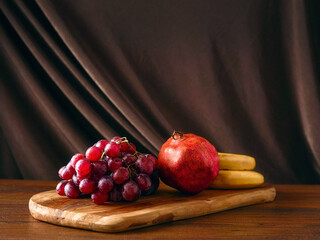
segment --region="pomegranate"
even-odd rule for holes
[[[214,180],[218,174],[219,170],[219,159],[217,150],[211,143],[204,138],[190,133],[188,134],[183,134],[182,132],[174,131],[172,135],[161,147],[158,158],[158,167],[160,171],[160,179],[166,184],[182,192],[190,194],[196,194],[206,189]]]

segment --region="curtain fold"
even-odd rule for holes
[[[127,1],[123,3],[116,1],[76,1],[68,0],[14,1],[2,0],[0,4],[1,64],[0,101],[1,112],[0,128],[0,178],[56,179],[59,167],[67,163],[74,153],[81,152],[102,138],[111,138],[116,135],[128,137],[141,152],[150,152],[156,155],[164,142],[174,129],[197,134],[206,138],[215,145],[218,151],[245,154],[256,157],[257,165],[256,170],[264,174],[268,183],[320,183],[320,132],[317,125],[320,121],[319,80],[319,20],[316,1],[265,1],[261,0],[197,1]]]

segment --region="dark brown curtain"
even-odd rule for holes
[[[0,106],[0,178],[57,179],[58,168],[67,163],[74,153],[83,152],[101,138],[110,138],[117,135],[126,136],[135,143],[140,151],[157,154],[161,146],[174,129],[201,135],[213,143],[219,151],[252,155],[257,159],[257,170],[265,175],[267,181],[271,183],[320,183],[320,137],[319,64],[320,28],[319,1],[286,0],[282,1],[262,0],[234,0],[220,1],[208,0],[154,1],[56,0],[52,1],[42,0],[36,1],[2,0],[0,13],[1,59]]]

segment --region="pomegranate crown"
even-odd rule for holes
[[[174,130],[171,136],[171,137],[175,140],[182,138],[184,134],[183,132]]]

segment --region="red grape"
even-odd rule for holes
[[[110,159],[108,162],[108,169],[113,172],[120,168],[121,166],[122,168],[122,162],[120,158],[112,158],[114,159]]]
[[[123,158],[123,162],[128,166],[135,163],[137,159],[136,157],[131,154],[126,154]]]
[[[78,175],[83,175],[81,176],[89,174],[91,171],[91,164],[90,160],[86,159],[83,159],[79,160],[76,164],[76,168],[75,168]]]
[[[122,152],[126,152],[128,150],[129,146],[127,142],[124,142],[120,144],[120,151]]]
[[[98,177],[100,177],[106,174],[108,169],[107,166],[106,162],[102,161],[96,161],[92,163],[92,169],[91,171],[93,176]]]
[[[148,158],[147,157],[144,157],[137,159],[136,164],[136,168],[140,173],[144,173],[148,175],[152,174],[152,173],[154,169],[154,165],[152,161]]]
[[[80,192],[77,186],[72,182],[68,182],[65,186],[64,189],[65,195],[69,198],[77,198],[79,196]]]
[[[151,186],[151,180],[149,176],[145,174],[141,173],[135,178],[135,181],[138,185],[141,190],[144,191],[148,190]]]
[[[64,175],[68,175],[66,176],[68,179],[72,179],[72,177],[76,172],[73,166],[69,163],[68,163],[66,167]]]
[[[113,142],[117,142],[118,139],[119,141],[120,137],[118,136],[113,137],[110,141]]]
[[[120,152],[117,157],[122,158],[129,153],[125,152],[120,151]]]
[[[68,180],[72,178],[73,174],[75,174],[75,171],[71,164],[69,163],[67,166],[63,167],[59,170],[59,175],[62,179],[67,180]]]
[[[152,194],[158,189],[160,181],[159,182],[159,177],[156,172],[155,170],[149,177],[150,177],[151,181],[151,185],[149,189],[145,191],[142,191],[141,194],[145,196],[151,195]]]
[[[104,139],[100,140],[93,146],[99,147],[98,148],[102,151],[104,151],[104,149],[106,145],[109,141],[108,141]]]
[[[89,194],[95,191],[96,187],[96,182],[91,179],[86,178],[82,180],[79,185],[79,189],[82,193],[87,194]]]
[[[78,187],[80,183],[80,181],[77,176],[77,174],[75,174],[72,176],[72,180],[74,184]]]
[[[118,202],[122,200],[122,195],[120,191],[115,186],[111,192],[109,192],[109,200],[113,202]]]
[[[63,173],[66,168],[66,166],[63,166],[59,169],[58,174],[61,179],[63,179]]]
[[[132,201],[137,200],[140,196],[141,192],[137,183],[133,181],[127,181],[123,186],[121,192],[123,198],[127,201]]]
[[[65,196],[65,194],[64,190],[65,186],[68,182],[67,180],[63,180],[61,181],[57,184],[56,189],[57,193],[62,196]]]
[[[124,168],[125,167],[121,167],[115,171],[112,176],[112,178],[114,182],[114,183],[118,184],[122,184],[126,182],[129,178],[130,177],[130,173],[129,173],[128,169]]]
[[[98,185],[99,190],[103,193],[107,193],[111,191],[113,189],[114,185],[112,178],[113,177],[108,176],[104,176],[106,177],[103,177],[99,180]]]
[[[114,142],[110,141],[112,142],[110,142],[106,145],[105,150],[104,149],[106,155],[110,157],[114,157],[118,156],[118,155],[120,152],[120,148],[118,144]]]
[[[156,169],[157,167],[157,158],[151,154],[147,154],[144,156],[153,162],[153,168]]]
[[[127,152],[134,154],[136,151],[136,147],[133,143],[129,143],[128,147]]]
[[[95,146],[91,146],[93,147],[88,148],[86,152],[86,158],[90,160],[91,161],[96,161],[100,160],[102,153],[101,149]]]
[[[123,152],[127,151],[127,150],[129,146],[127,142],[122,142],[126,139],[118,137],[115,137],[111,140],[114,142],[118,144],[120,148],[120,151]]]
[[[75,168],[76,163],[80,160],[84,158],[85,158],[83,154],[78,153],[74,155],[73,156],[70,161],[69,163]]]
[[[79,175],[77,172],[76,175],[77,177],[80,184],[80,180],[81,181],[86,178],[91,178],[91,174],[92,175],[90,171],[88,174],[84,175]]]
[[[103,193],[98,190],[97,190],[91,194],[91,198],[94,203],[100,205],[107,201],[108,199],[108,193]]]

